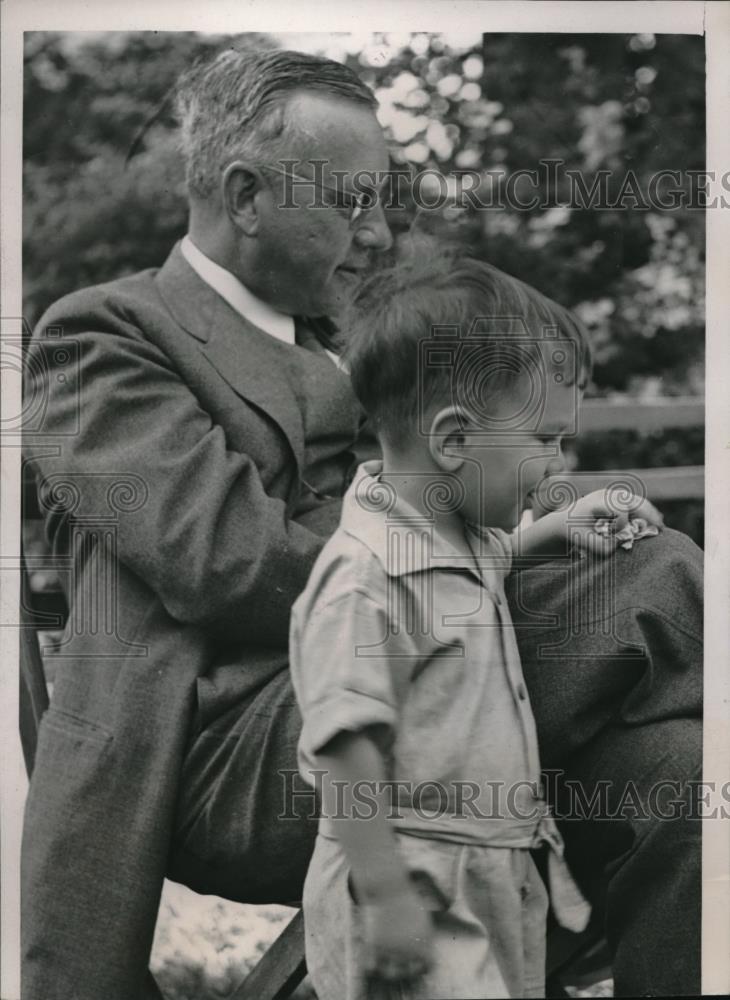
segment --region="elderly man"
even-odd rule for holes
[[[31,388],[45,393],[45,437],[30,448],[53,550],[73,564],[67,582],[71,615],[58,656],[52,705],[43,721],[25,819],[23,936],[24,1000],[128,1000],[159,995],[146,970],[162,882],[166,875],[197,889],[250,903],[297,900],[316,829],[313,802],[292,779],[299,723],[287,667],[288,616],[320,548],[337,523],[342,495],[357,465],[373,448],[346,374],[338,367],[332,317],[339,312],[376,254],[392,244],[382,207],[358,196],[351,179],[363,170],[382,178],[389,162],[371,93],[349,69],[328,60],[280,50],[252,56],[229,51],[184,79],[179,98],[190,201],[190,231],[161,268],[72,294],[43,316],[32,343]],[[669,533],[612,570],[589,565],[523,575],[514,608],[530,626],[538,607],[543,629],[525,629],[524,655],[547,748],[546,764],[576,774],[587,788],[603,778],[639,778],[644,798],[655,778],[692,778],[699,749],[697,552],[685,538]],[[619,836],[596,836],[589,823],[576,824],[571,844],[586,880],[608,873],[608,917],[619,989],[693,992],[698,962],[698,837],[687,822],[674,834],[650,819],[647,826],[619,820]],[[566,585],[581,595],[610,578],[621,598],[599,636],[590,615],[565,638]],[[682,891],[685,939],[679,957],[665,900]],[[669,566],[675,569],[684,617],[680,625],[667,590],[648,591]],[[544,648],[560,642],[560,659],[544,658]]]

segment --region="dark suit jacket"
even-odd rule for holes
[[[81,998],[128,1000],[145,994],[140,972],[146,965],[167,858],[181,762],[194,719],[201,724],[286,666],[289,612],[325,539],[292,519],[298,501],[305,440],[298,386],[281,358],[291,349],[244,321],[192,271],[176,247],[163,267],[75,293],[56,303],[40,321],[28,355],[29,398],[41,400],[42,419],[26,436],[26,452],[36,469],[49,537],[66,578],[71,614],[57,664],[52,704],[43,721],[26,813],[23,852],[23,995],[26,1000]],[[362,415],[346,377],[325,357],[312,355],[309,376],[331,408],[331,425],[358,431]],[[210,670],[223,647],[236,649],[235,665],[216,686]],[[339,508],[334,504],[330,516],[334,530]]]

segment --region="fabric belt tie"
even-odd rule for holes
[[[413,811],[399,806],[402,817],[391,822],[399,835],[469,846],[508,849],[534,849],[544,844],[548,845],[547,873],[551,904],[554,915],[560,925],[578,934],[586,928],[590,918],[591,908],[576,884],[564,859],[564,843],[551,814],[544,803],[544,810],[537,819],[514,819],[482,818],[468,825],[468,831],[453,821],[446,824],[432,823],[428,820],[418,823],[409,820],[408,813]],[[319,823],[319,835],[336,841],[338,823],[344,821],[321,816]]]
[[[552,910],[558,923],[565,928],[575,933],[581,933],[588,924],[591,912],[590,904],[586,901],[571,874],[564,857],[564,843],[553,818],[548,812],[540,820],[535,834],[536,840],[535,846],[545,842],[548,846],[548,883]]]

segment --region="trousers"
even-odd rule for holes
[[[338,841],[322,836],[317,837],[312,863],[305,883],[303,904],[307,931],[306,943],[307,969],[319,1000],[491,1000],[506,997],[544,997],[545,959],[545,920],[548,904],[546,890],[529,849],[461,844],[400,835],[399,848],[423,907],[430,913],[433,935],[430,951],[434,966],[416,982],[392,986],[367,980],[363,973],[361,912],[349,882],[349,867]]]
[[[604,912],[617,996],[700,994],[701,828],[692,794],[702,763],[702,553],[686,536],[666,528],[658,537],[646,539],[608,558],[570,556],[508,577],[507,593],[537,725],[546,790],[566,845],[566,858],[585,895]],[[245,902],[298,902],[317,831],[317,801],[296,773],[296,748],[301,721],[286,669],[241,705],[208,725],[193,739],[186,759],[169,875],[194,889]]]

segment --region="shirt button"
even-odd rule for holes
[[[527,697],[527,693],[525,687],[523,683],[519,683],[517,687],[517,695],[520,701],[525,701]]]

